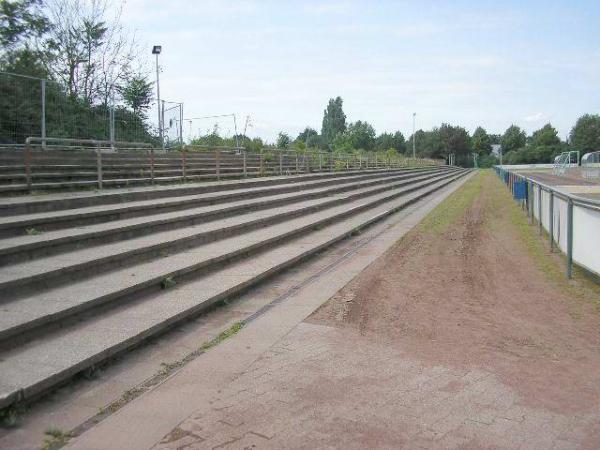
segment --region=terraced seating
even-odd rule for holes
[[[362,228],[422,199],[466,174],[466,170],[444,167],[430,167],[421,169],[377,170],[279,177],[207,184],[148,188],[120,192],[58,196],[34,200],[28,197],[0,202],[0,210],[6,213],[0,222],[0,408],[34,397],[79,372],[106,360],[195,315],[216,302],[240,292],[272,275],[289,267]]]

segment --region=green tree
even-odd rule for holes
[[[585,153],[595,151],[600,151],[600,115],[585,114],[579,118],[570,133],[570,144],[576,149]]]
[[[346,116],[343,111],[343,99],[339,96],[334,99],[330,99],[326,108],[324,111],[324,117],[323,117],[321,134],[323,139],[326,144],[331,144],[335,138],[337,134],[342,133],[346,130]]]
[[[41,0],[2,0],[0,3],[0,49],[6,51],[10,51],[20,46],[28,46],[30,39],[42,36],[48,30],[49,24],[47,18],[40,12]]]
[[[478,153],[480,155],[487,155],[491,153],[492,149],[491,139],[485,129],[480,126],[475,130],[471,139],[473,151]]]
[[[307,127],[297,136],[296,141],[299,142],[303,142],[306,147],[315,147],[319,146],[319,135],[317,131],[310,127]]]
[[[467,165],[469,164],[471,149],[471,140],[467,131],[463,127],[448,125],[450,124],[442,124],[438,131],[440,137],[442,153],[441,154],[433,156],[446,158],[450,154],[454,154],[456,157],[456,164]]]
[[[280,132],[278,135],[277,142],[277,148],[284,149],[288,149],[291,143],[291,139],[289,135],[288,134],[284,132]]]
[[[530,145],[534,147],[547,146],[555,146],[560,144],[562,142],[558,136],[558,132],[549,122],[540,129],[533,132],[531,136],[528,140]]]
[[[144,114],[150,106],[153,99],[153,92],[154,86],[153,82],[148,81],[147,77],[142,74],[137,74],[130,78],[120,90],[123,100],[127,106],[131,107],[136,114]]]
[[[519,149],[525,146],[526,142],[526,136],[525,132],[515,125],[511,125],[505,132],[502,136],[500,144],[501,144],[503,153],[505,154],[511,151]]]
[[[372,125],[365,121],[359,121],[361,120],[349,124],[345,133],[347,136],[350,146],[354,149],[373,150],[375,146],[375,142],[376,132]]]
[[[406,150],[406,142],[404,137],[402,133],[398,131],[394,133],[381,133],[376,139],[375,148],[380,151],[385,151],[389,149],[394,149],[403,154]]]

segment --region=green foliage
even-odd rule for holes
[[[580,150],[584,153],[595,151],[600,151],[600,115],[586,114],[579,118],[570,133],[570,143],[576,150]]]
[[[148,81],[147,77],[142,74],[137,74],[125,82],[125,86],[120,88],[124,103],[128,106],[132,108],[135,113],[143,113],[148,109],[153,98],[153,88],[154,90],[153,82]]]
[[[492,149],[492,145],[491,138],[488,134],[485,129],[481,127],[477,127],[473,134],[471,141],[472,150],[480,155],[487,155],[491,153]]]
[[[10,51],[19,44],[29,46],[29,40],[40,36],[48,29],[49,25],[47,18],[40,12],[41,0],[2,0],[0,3],[0,47]]]
[[[483,155],[479,158],[479,167],[482,168],[490,168],[494,166],[495,165],[499,164],[499,159],[494,155],[490,153],[491,154]]]
[[[531,136],[528,139],[528,144],[534,147],[539,147],[543,146],[546,147],[559,145],[562,142],[558,136],[558,131],[549,123],[538,130],[533,132]]]
[[[511,151],[516,150],[525,146],[526,142],[526,134],[519,127],[515,125],[511,125],[504,133],[501,138],[501,144],[503,151],[505,154]]]
[[[288,134],[284,132],[280,132],[278,135],[277,143],[277,147],[281,149],[287,149],[289,148],[291,143],[291,139],[289,135]]]
[[[346,116],[343,111],[343,99],[339,96],[334,99],[330,99],[328,104],[324,112],[324,117],[323,117],[321,134],[325,144],[331,144],[339,133],[343,133],[346,129]]]
[[[406,151],[406,142],[404,137],[401,132],[397,131],[394,133],[383,133],[379,135],[376,139],[375,146],[376,150],[381,151],[389,149],[394,149],[398,152],[403,153]]]

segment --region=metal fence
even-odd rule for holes
[[[304,173],[421,167],[445,164],[443,160],[417,159],[375,154],[367,155],[356,155],[315,152],[291,152],[268,149],[257,152],[249,152],[241,147],[202,147],[186,146],[182,149],[167,151],[157,149],[146,143],[46,138],[26,138],[26,145],[20,149],[0,149],[0,192],[5,193],[54,189],[102,188],[112,186],[225,179],[234,178],[300,174]]]
[[[566,271],[567,278],[571,278],[574,263],[596,276],[600,276],[600,209],[600,201],[567,193],[523,175],[517,173],[506,167],[496,166],[495,170],[507,185],[515,197],[519,196],[522,190],[528,216],[539,225],[540,234],[544,230],[548,233],[551,251],[557,248],[564,252],[567,258]]]
[[[90,104],[75,96],[69,95],[61,84],[54,81],[4,72],[0,72],[0,144],[24,144],[27,137],[34,136],[41,137],[108,140],[119,141],[138,141],[151,142],[156,141],[156,134],[144,113],[132,111],[114,100],[119,97],[113,92],[109,93],[106,103]]]

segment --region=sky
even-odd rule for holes
[[[400,130],[407,138],[412,132],[414,111],[417,129],[427,130],[444,123],[463,126],[471,133],[479,125],[494,133],[501,133],[513,123],[531,132],[551,122],[565,139],[576,119],[584,113],[600,113],[600,1],[370,1],[276,1],[126,0],[122,20],[148,52],[148,66],[154,78],[151,45],[162,44],[160,84],[161,98],[184,103],[184,118],[236,113],[239,129],[243,129],[246,115],[251,117],[247,134],[273,142],[281,130],[294,137],[307,125],[320,131],[323,112],[330,97],[342,96],[348,121],[367,120],[379,132]],[[210,129],[216,120],[206,119],[193,123],[193,131]],[[222,134],[233,133],[231,119],[219,119]]]

